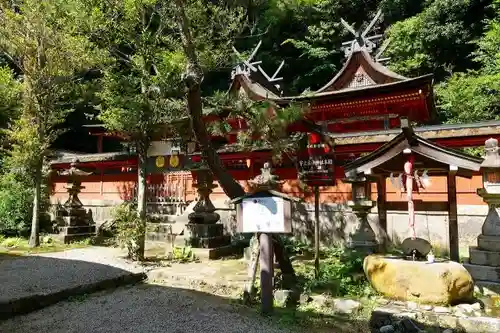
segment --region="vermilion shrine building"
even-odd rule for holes
[[[412,126],[412,135],[424,141],[446,156],[454,155],[454,150],[470,147],[481,147],[487,139],[494,137],[500,140],[500,121],[454,125],[438,125],[434,102],[432,74],[410,79],[393,72],[383,65],[377,56],[373,55],[373,39],[359,37],[350,43],[346,51],[347,59],[339,73],[332,73],[332,79],[315,92],[298,96],[283,96],[277,83],[276,74],[270,77],[252,59],[255,54],[234,68],[229,93],[245,94],[253,100],[268,99],[281,106],[299,102],[306,106],[305,121],[290,125],[290,132],[310,132],[305,122],[321,126],[334,143],[335,163],[333,169],[336,185],[320,187],[322,236],[325,242],[341,240],[349,230],[349,222],[342,213],[350,209],[345,205],[352,197],[350,184],[341,181],[346,177],[344,165],[352,166],[392,147],[402,135],[401,123],[407,119]],[[90,135],[98,137],[97,153],[60,152],[60,157],[52,162],[54,170],[66,169],[75,157],[80,161],[80,168],[94,172],[81,182],[85,188],[79,197],[86,207],[92,210],[95,221],[99,223],[109,218],[109,209],[132,196],[137,178],[137,158],[133,152],[106,152],[103,147],[106,140],[117,140],[113,133],[108,133],[100,126],[88,126]],[[188,165],[199,160],[199,155],[187,153],[176,148],[170,140],[154,142],[149,152],[148,163],[149,202],[157,214],[170,216],[181,213],[178,206],[187,205],[196,198]],[[449,242],[448,213],[450,209],[448,187],[450,178],[444,174],[429,172],[431,184],[415,196],[417,235],[445,248]],[[395,161],[392,169],[378,167],[380,177],[371,184],[371,198],[378,203],[369,216],[370,221],[384,229],[393,240],[401,240],[409,236],[405,199],[394,186],[388,173],[403,173],[402,167]],[[456,191],[458,231],[461,245],[475,242],[488,208],[476,193],[476,189],[482,187],[482,177],[472,166],[456,177]],[[245,186],[247,181],[257,175],[264,162],[271,160],[271,152],[265,149],[243,153],[236,144],[237,131],[245,126],[245,119],[229,119],[233,131],[224,137],[212,137],[219,147],[219,156],[233,176]],[[297,179],[297,165],[286,156],[279,165],[274,165],[274,173],[285,181],[282,191],[304,199],[304,204],[297,210],[295,223],[297,232],[309,233],[312,228],[313,209],[311,189],[302,187]],[[52,202],[63,201],[66,197],[64,177],[54,175]],[[210,196],[217,208],[228,209],[227,198],[219,187]],[[414,167],[420,173],[434,166],[431,158]],[[309,133],[310,144],[320,144],[319,135]],[[207,113],[205,122],[218,121],[220,116]],[[481,161],[469,158],[476,165]],[[385,218],[379,213],[383,208]]]

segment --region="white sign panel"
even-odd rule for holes
[[[247,198],[242,200],[242,231],[245,233],[282,233],[285,231],[284,210],[284,202],[283,198],[275,197],[255,197],[253,198]]]

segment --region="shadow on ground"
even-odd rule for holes
[[[29,312],[65,299],[72,295],[93,292],[129,283],[140,281],[146,278],[142,268],[119,258],[113,257],[110,250],[101,248],[71,250],[63,252],[24,256],[5,254],[0,255],[0,320],[16,314]],[[75,260],[80,257],[85,260]]]
[[[304,311],[277,308],[271,317],[265,318],[259,315],[258,306],[252,307],[243,306],[233,299],[217,296],[203,292],[162,285],[143,283],[111,290],[99,291],[119,286],[131,272],[130,267],[118,267],[95,262],[35,256],[23,257],[1,255],[0,260],[0,313],[4,318],[15,313],[19,315],[0,321],[0,332],[19,333],[29,332],[48,333],[133,333],[142,332],[146,333],[167,332],[179,333],[218,332],[272,333],[277,332],[370,332],[369,321],[345,316],[321,315],[312,310]],[[443,328],[420,327],[428,332],[441,332]],[[7,275],[16,271],[19,275],[15,277]],[[104,285],[100,281],[107,281]]]

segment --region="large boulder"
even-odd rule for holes
[[[376,255],[370,255],[365,258],[363,267],[365,273],[375,290],[387,297],[404,301],[413,301],[428,304],[440,304],[444,305],[455,304],[472,300],[474,289],[474,284],[471,276],[467,270],[460,264],[452,261],[428,263],[427,262],[406,260],[399,258]]]

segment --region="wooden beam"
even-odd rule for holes
[[[444,212],[448,211],[449,206],[447,202],[439,202],[435,201],[424,202],[421,200],[414,200],[414,206],[416,212],[421,211],[437,211]],[[408,203],[405,201],[395,201],[393,202],[386,202],[386,211],[403,211],[408,212]]]
[[[453,261],[459,262],[459,251],[458,228],[457,206],[456,187],[456,171],[450,171],[447,178],[448,203],[449,231],[449,245],[450,259]]]

